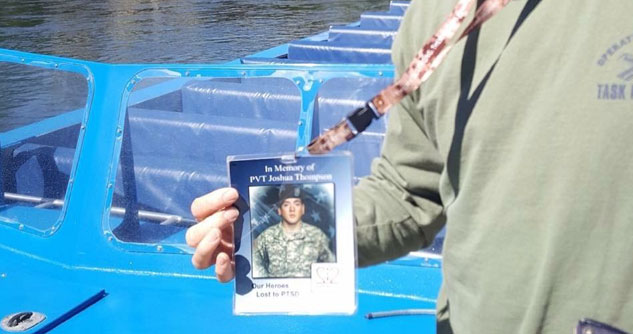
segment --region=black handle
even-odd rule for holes
[[[21,323],[29,319],[30,319],[33,314],[33,312],[22,312],[15,315],[8,320],[7,325],[9,327],[15,327],[17,326]]]

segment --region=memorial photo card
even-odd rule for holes
[[[352,160],[350,154],[336,154],[324,156],[296,156],[291,154],[269,157],[229,157],[228,161],[231,186],[238,190],[240,197],[237,205],[242,217],[235,224],[235,258],[236,272],[234,306],[234,314],[350,314],[356,311],[355,276],[355,244],[352,205]]]

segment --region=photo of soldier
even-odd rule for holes
[[[311,269],[312,263],[320,263],[335,262],[335,238],[333,184],[287,184],[283,185],[251,187],[251,224],[253,231],[252,256],[253,278],[307,278],[311,276]]]

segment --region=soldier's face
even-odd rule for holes
[[[295,224],[301,221],[302,217],[305,212],[305,206],[300,198],[286,198],[281,204],[280,208],[278,209],[278,213],[282,218],[285,223],[290,224]]]

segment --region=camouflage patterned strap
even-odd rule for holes
[[[487,0],[478,8],[474,18],[458,38],[454,38],[476,0],[459,0],[450,14],[433,36],[423,46],[402,76],[395,82],[384,89],[377,95],[367,102],[365,106],[354,111],[349,114],[332,128],[313,140],[308,146],[308,151],[312,154],[326,154],[336,147],[352,139],[367,128],[373,120],[382,117],[394,105],[400,102],[406,95],[415,90],[428,78],[444,59],[455,43],[479,27],[487,20],[503,8],[511,0]]]

